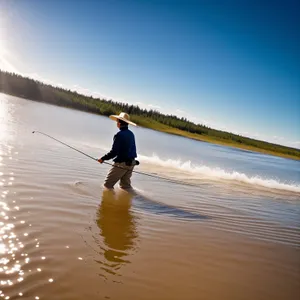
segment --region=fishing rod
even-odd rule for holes
[[[186,182],[172,179],[156,175],[133,170],[132,172],[138,174],[146,176],[157,179],[160,179],[171,183],[199,188],[200,186],[196,184]],[[74,150],[95,161],[99,162],[98,159],[91,156],[87,154],[82,151],[75,148],[45,133],[38,131],[34,131],[31,133],[38,133],[45,136]],[[236,212],[241,212],[237,209],[215,204],[213,205],[223,208],[229,209]],[[128,170],[128,169],[121,166],[115,165],[107,162],[103,162],[104,164],[116,167],[122,169],[129,171]]]
[[[154,178],[159,179],[160,179],[173,183],[178,184],[191,186],[195,187],[199,187],[198,185],[182,181],[178,180],[175,180],[168,178],[156,175],[146,173],[138,171],[133,170],[132,172],[138,174]],[[68,144],[61,141],[47,134],[40,131],[34,131],[31,133],[38,133],[47,137],[70,148],[93,160],[99,162],[98,159],[91,156],[87,154],[82,151],[75,148]],[[113,166],[121,169],[128,170],[128,169],[121,166],[118,166],[104,161],[103,163],[107,165]]]
[[[35,134],[33,133],[38,133],[48,137],[68,147],[86,156],[91,159],[96,160],[94,161],[98,161],[99,160],[95,158],[75,148],[55,138],[45,133],[38,131],[34,131],[31,133]]]

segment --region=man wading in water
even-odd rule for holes
[[[136,151],[135,138],[133,133],[128,128],[128,124],[135,126],[137,125],[130,121],[129,114],[122,112],[118,115],[111,115],[110,119],[117,121],[117,126],[119,129],[119,131],[114,137],[113,145],[111,151],[99,159],[98,160],[99,163],[103,163],[105,160],[109,160],[114,158],[114,164],[108,174],[106,178],[104,183],[104,187],[108,189],[113,189],[115,184],[120,180],[120,187],[123,189],[131,189],[131,178],[133,169],[135,165],[140,164],[135,159],[137,156]]]

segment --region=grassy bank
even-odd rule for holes
[[[191,133],[168,126],[160,123],[154,120],[148,119],[150,118],[145,118],[141,119],[140,117],[136,116],[132,116],[132,120],[141,126],[147,128],[162,132],[180,136],[183,137],[205,142],[216,144],[224,146],[234,147],[240,149],[276,156],[297,160],[300,160],[300,156],[291,154],[284,153],[280,153],[275,151],[270,150],[266,150],[261,148],[249,145],[243,144],[228,140],[220,138],[210,136],[206,135],[202,135]]]

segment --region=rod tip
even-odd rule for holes
[[[32,131],[32,133],[35,133],[35,131]]]

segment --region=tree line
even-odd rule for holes
[[[166,115],[154,110],[149,110],[143,109],[136,105],[132,105],[105,99],[95,98],[91,96],[82,95],[77,92],[57,87],[26,77],[16,74],[7,72],[0,70],[0,92],[40,102],[44,102],[52,104],[76,109],[106,116],[113,114],[117,114],[122,111],[125,111],[131,115],[132,120],[141,125],[147,126],[147,121],[154,121],[158,130],[160,124],[187,132],[210,137],[226,142],[231,141],[240,144],[251,146],[270,151],[296,156],[300,158],[300,150],[293,148],[258,140],[227,132],[213,129],[201,124],[196,124],[184,118],[180,118],[174,115]]]

